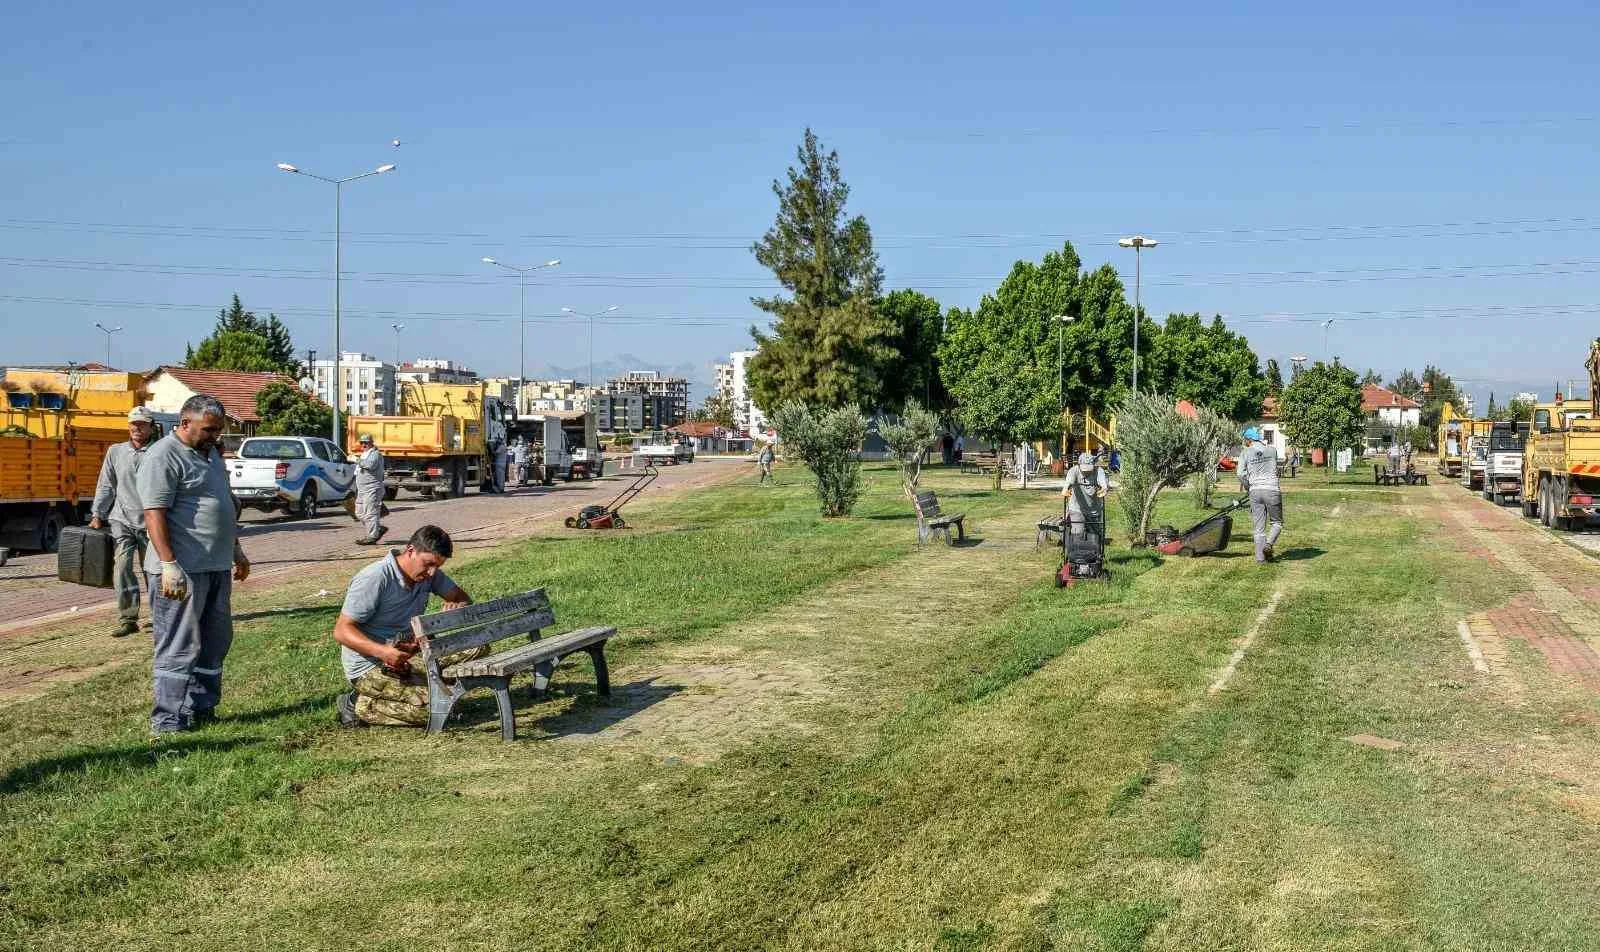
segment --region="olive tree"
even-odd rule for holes
[[[1122,465],[1118,497],[1131,544],[1143,545],[1157,497],[1163,488],[1180,486],[1188,477],[1204,472],[1208,462],[1215,463],[1215,427],[1229,425],[1204,409],[1192,420],[1178,412],[1172,399],[1167,396],[1135,393],[1126,396],[1117,412],[1118,426],[1117,436]]]
[[[780,406],[771,420],[788,452],[799,459],[816,476],[816,490],[823,514],[832,517],[848,515],[862,493],[859,451],[867,432],[867,420],[858,407],[851,405],[835,409],[814,409],[799,401],[790,401]]]
[[[920,471],[939,429],[938,417],[915,400],[909,400],[898,417],[885,416],[878,422],[878,433],[900,464],[903,488],[908,496],[913,496],[920,480]]]

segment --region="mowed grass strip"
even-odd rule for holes
[[[34,821],[8,823],[7,928],[28,942],[78,948],[163,948],[186,932],[217,948],[366,947],[693,948],[1197,949],[1596,948],[1600,933],[1579,870],[1593,867],[1600,844],[1572,800],[1593,779],[1540,760],[1594,754],[1593,699],[1555,688],[1518,708],[1473,677],[1453,631],[1460,612],[1493,604],[1493,579],[1403,512],[1404,497],[1313,477],[1290,489],[1286,563],[1259,569],[1246,556],[1248,521],[1236,531],[1234,556],[1170,561],[1114,549],[1112,583],[1057,592],[1048,581],[1056,556],[1027,550],[1042,496],[953,493],[975,483],[935,474],[934,483],[987,528],[984,546],[909,554],[904,505],[879,489],[856,520],[821,525],[819,559],[848,567],[745,612],[604,602],[613,559],[567,578],[582,589],[573,624],[611,609],[637,620],[628,664],[646,667],[722,643],[834,667],[852,690],[811,713],[810,731],[762,733],[704,764],[572,739],[506,747],[477,730],[430,742],[392,732],[332,733],[316,700],[332,671],[308,639],[302,674],[258,698],[256,683],[287,666],[267,642],[249,647],[253,667],[234,679],[264,719],[218,731],[215,746],[150,762],[104,741],[105,764],[28,774],[5,795]],[[719,493],[733,521],[763,523],[769,548],[787,555],[784,522],[817,523],[795,486],[771,495],[715,490],[654,512],[672,540],[718,533]],[[872,617],[862,587],[925,584],[928,613],[952,598],[964,609],[947,626],[902,633],[903,605]],[[1268,598],[1286,594],[1224,693],[1207,699],[1204,689]],[[154,850],[151,871],[96,881],[87,871],[110,858],[95,835]],[[835,602],[839,609],[805,637],[763,643],[764,619]],[[482,570],[511,587],[537,569],[502,558]],[[1343,738],[1364,731],[1403,742],[1393,753],[1352,745]],[[1162,522],[1193,521],[1184,498],[1164,499]],[[584,543],[530,541],[524,560]],[[868,545],[888,551],[876,564],[847,551]],[[648,544],[643,534],[594,548]],[[679,577],[660,590],[682,598]]]

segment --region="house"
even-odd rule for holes
[[[743,437],[711,421],[690,421],[668,429],[670,435],[683,438],[692,443],[697,454],[746,454],[752,451],[752,441],[747,437]]]
[[[1250,423],[1261,430],[1264,442],[1271,446],[1276,450],[1280,460],[1289,458],[1290,448],[1287,437],[1282,428],[1278,413],[1278,399],[1270,395],[1264,398],[1260,416]]]
[[[145,386],[150,395],[144,406],[156,413],[176,414],[190,397],[203,394],[218,398],[227,413],[227,432],[243,436],[254,435],[261,422],[256,405],[256,395],[269,384],[281,382],[293,385],[294,381],[282,374],[200,370],[163,365],[146,377]]]
[[[1410,426],[1414,427],[1420,424],[1421,403],[1377,385],[1367,384],[1362,387],[1362,410],[1369,418],[1369,422],[1375,422],[1391,427]]]

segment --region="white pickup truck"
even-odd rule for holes
[[[279,509],[302,518],[313,518],[316,514],[318,505],[341,502],[353,494],[356,466],[335,443],[316,437],[274,436],[246,438],[241,444],[236,457],[226,461],[236,509],[252,508],[267,511]]]
[[[651,464],[674,464],[693,462],[695,454],[693,445],[685,443],[642,445],[637,451],[640,458],[644,461]]]

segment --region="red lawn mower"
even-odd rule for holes
[[[626,524],[620,513],[621,508],[641,493],[648,484],[657,478],[659,472],[651,465],[645,468],[634,481],[606,505],[593,505],[584,507],[577,515],[565,517],[564,523],[567,528],[590,529],[625,528]]]

